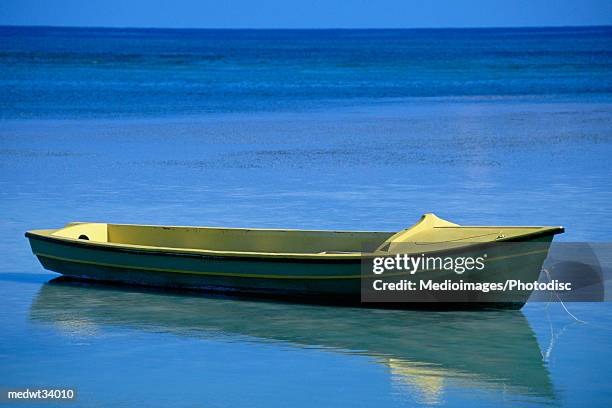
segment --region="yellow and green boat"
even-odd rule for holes
[[[77,222],[58,229],[33,230],[26,232],[33,252],[45,268],[73,278],[175,288],[234,291],[241,293],[308,299],[325,299],[345,303],[360,303],[363,282],[376,276],[363,276],[364,265],[375,256],[390,256],[399,252],[425,256],[466,256],[488,252],[487,278],[504,279],[510,276],[530,281],[537,279],[554,235],[564,232],[562,227],[461,226],[441,219],[432,214],[425,214],[414,226],[398,232],[333,231],[223,228],[117,224]],[[439,281],[449,278],[448,271],[421,271],[405,277],[412,279],[430,276]],[[505,307],[520,307],[527,299],[524,293]],[[462,279],[482,279],[482,275],[461,274]],[[507,243],[518,243],[531,245],[516,247]]]

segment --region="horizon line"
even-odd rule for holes
[[[94,25],[90,26],[70,25],[39,25],[17,24],[0,24],[0,28],[49,28],[88,29],[95,29],[146,30],[254,30],[276,30],[280,31],[301,30],[321,31],[326,30],[427,30],[472,30],[495,29],[536,29],[559,28],[612,28],[612,25],[604,25],[598,24],[588,25],[540,25],[494,26],[475,26],[463,27],[459,26],[437,27],[295,27],[291,28],[287,27],[187,27],[165,27],[143,26],[114,26]]]

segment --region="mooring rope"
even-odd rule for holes
[[[578,318],[573,314],[569,311],[562,299],[560,297],[558,293],[554,291],[551,292],[557,297],[557,298],[559,302],[567,314],[573,318],[575,321],[585,324],[588,323]],[[550,283],[552,280],[549,272],[547,268],[542,268],[542,269],[545,273]]]

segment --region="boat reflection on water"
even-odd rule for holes
[[[33,321],[55,324],[61,331],[93,333],[107,325],[139,330],[171,333],[177,335],[231,341],[277,342],[294,347],[320,348],[328,352],[365,355],[389,367],[394,388],[407,392],[424,404],[440,403],[447,386],[498,391],[516,395],[557,400],[535,336],[521,311],[453,312],[431,312],[314,306],[203,295],[191,295],[100,285],[73,281],[66,278],[57,278],[42,287],[32,305],[30,317]]]

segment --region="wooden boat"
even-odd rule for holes
[[[460,226],[441,219],[432,214],[425,214],[413,227],[397,232],[372,232],[218,228],[88,223],[71,223],[60,229],[33,230],[26,233],[34,253],[45,268],[71,277],[142,285],[209,290],[231,290],[246,293],[313,299],[318,298],[351,303],[360,301],[364,259],[398,253],[430,254],[459,256],[487,250],[495,267],[487,270],[488,277],[495,276],[502,280],[511,271],[513,276],[532,281],[537,280],[553,236],[564,231],[562,227],[504,227]],[[542,244],[537,251],[522,249],[517,252],[503,243]],[[522,293],[520,298],[505,307],[519,307],[528,299]],[[447,279],[449,274],[426,271],[437,279]],[[472,303],[487,303],[489,299],[472,299]],[[461,277],[468,280],[468,273]]]

